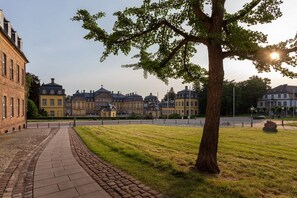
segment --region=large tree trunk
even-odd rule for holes
[[[196,161],[196,168],[200,171],[206,173],[219,174],[220,170],[217,163],[217,154],[218,146],[219,130],[220,116],[221,100],[223,84],[224,75],[223,66],[223,59],[221,46],[216,44],[208,45],[209,71],[209,79],[207,91],[207,100],[206,115],[205,124],[199,150],[198,157]]]
[[[209,40],[207,45],[208,49],[209,69],[209,79],[207,93],[207,98],[206,115],[205,124],[199,150],[198,157],[196,161],[196,168],[200,171],[206,173],[218,174],[220,170],[217,163],[217,156],[218,144],[219,132],[220,116],[221,100],[223,84],[224,75],[223,66],[223,56],[221,43],[222,29],[223,25],[224,7],[225,0],[218,0],[216,1],[212,1],[212,12],[210,20],[204,23],[207,23]]]

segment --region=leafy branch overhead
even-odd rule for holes
[[[249,26],[268,23],[282,16],[280,9],[281,0],[249,0],[241,9],[234,13],[227,13],[225,6],[225,0],[144,0],[142,6],[126,8],[113,14],[117,18],[111,32],[107,32],[96,22],[106,15],[101,12],[94,15],[85,10],[79,10],[73,20],[82,21],[85,29],[90,32],[84,38],[94,40],[103,44],[105,48],[101,61],[111,54],[117,55],[120,51],[128,56],[132,49],[136,49],[138,53],[134,56],[139,62],[124,66],[135,69],[143,69],[145,74],[153,74],[166,82],[168,78],[181,78],[188,82],[199,82],[208,80],[207,91],[207,102],[205,123],[195,166],[201,172],[216,174],[220,172],[217,162],[217,157],[221,103],[223,87],[224,71],[223,59],[251,60],[259,72],[268,71],[274,69],[289,77],[297,77],[297,74],[289,70],[288,67],[297,67],[296,55],[297,47],[297,37],[277,44],[269,45],[267,41],[268,36],[261,32],[252,30]],[[194,63],[194,55],[199,53],[199,45],[206,45],[208,57],[208,70]],[[274,58],[270,57],[274,52]]]
[[[222,34],[219,35],[211,33],[210,20],[216,13],[216,8],[210,13],[203,12],[207,4],[218,5],[225,1],[221,0],[188,1],[184,0],[162,0],[158,3],[148,0],[144,0],[142,7],[137,7],[127,8],[123,11],[119,11],[113,14],[117,17],[112,33],[107,33],[103,28],[98,25],[97,20],[105,16],[103,12],[93,15],[86,10],[79,10],[73,20],[84,22],[82,27],[90,32],[84,38],[102,42],[105,47],[101,60],[104,61],[107,56],[111,54],[117,55],[120,51],[126,55],[128,55],[132,48],[138,48],[140,53],[133,57],[139,58],[139,63],[125,66],[137,69],[142,69],[146,72],[157,75],[161,79],[166,81],[167,77],[176,78],[182,77],[189,81],[200,79],[208,73],[198,65],[191,63],[193,55],[197,53],[197,45],[201,44],[208,45],[212,42],[220,43],[224,50],[224,58],[247,59],[252,60],[259,72],[268,71],[272,68],[289,77],[296,77],[296,74],[290,71],[281,64],[285,63],[292,66],[297,66],[296,54],[297,46],[297,37],[274,45],[267,45],[267,35],[260,32],[249,30],[245,28],[244,24],[250,26],[258,24],[269,23],[282,15],[279,6],[282,2],[281,0],[254,0],[244,5],[242,9],[233,14],[224,13],[223,28]],[[271,60],[269,54],[276,50],[280,55],[279,60]]]

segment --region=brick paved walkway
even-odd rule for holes
[[[155,198],[153,197],[161,198],[165,196],[155,191],[129,175],[115,168],[109,164],[99,158],[88,149],[81,140],[78,136],[73,130],[74,129],[69,129],[71,144],[72,151],[75,157],[80,164],[91,176],[97,183],[101,185],[103,189],[107,191],[112,197],[119,198],[121,197],[126,198],[130,197],[141,198]]]
[[[68,128],[61,128],[54,137],[49,143],[41,154],[39,158],[35,169],[34,180],[34,197],[47,198],[54,197],[52,198],[61,197],[65,198],[70,197],[95,197],[106,198],[110,197],[100,185],[94,181],[78,163],[73,156],[71,151],[68,132]]]
[[[4,134],[0,136],[0,154],[1,158],[0,163],[0,197],[10,198],[11,197],[22,197],[31,198],[33,195],[33,178],[34,168],[38,158],[42,150],[50,139],[54,136],[57,130],[55,129],[44,129],[42,130],[36,129],[25,130],[19,131],[9,134]]]

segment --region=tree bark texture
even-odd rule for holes
[[[224,74],[223,63],[223,56],[221,42],[220,37],[222,36],[222,32],[224,9],[224,0],[218,0],[216,1],[212,1],[212,14],[210,20],[209,19],[210,28],[208,29],[209,39],[207,46],[208,50],[209,70],[209,79],[207,91],[207,95],[206,118],[201,141],[198,156],[196,162],[196,167],[200,172],[207,173],[216,174],[221,173],[217,163],[217,158],[218,144],[219,132],[220,116],[221,100],[223,85]]]
[[[207,100],[206,115],[205,124],[199,150],[198,157],[196,161],[196,168],[200,171],[205,173],[218,174],[220,170],[217,163],[217,156],[218,146],[219,130],[220,116],[221,100],[224,76],[223,65],[222,50],[220,46],[214,46],[208,46],[209,60],[209,78],[207,96]]]

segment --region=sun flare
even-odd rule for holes
[[[274,60],[279,60],[280,56],[279,54],[280,53],[274,52],[270,54],[271,59]]]

